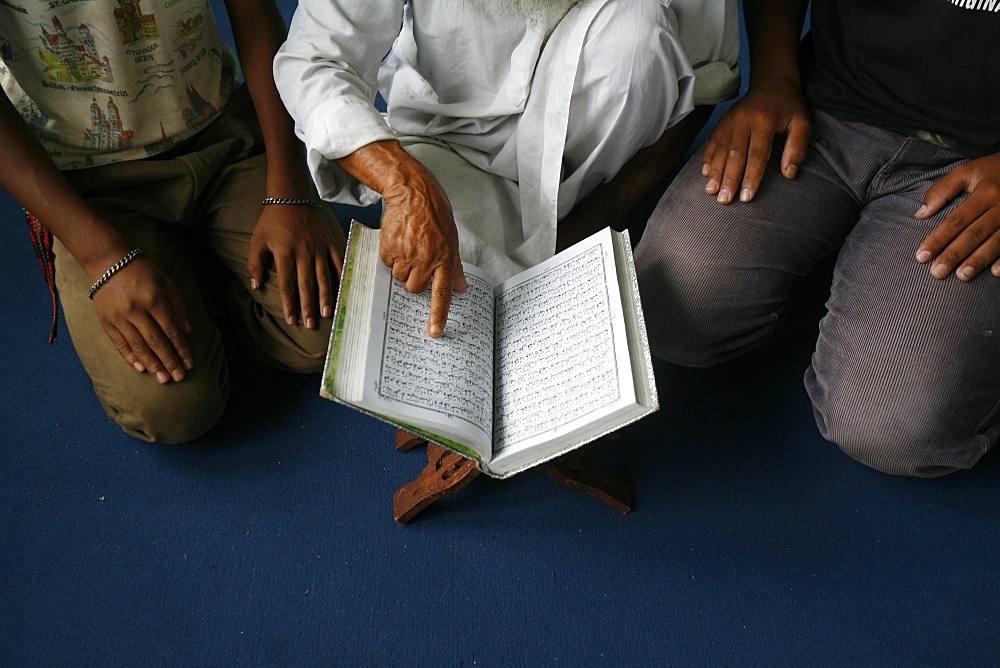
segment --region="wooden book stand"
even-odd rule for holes
[[[472,482],[480,472],[472,460],[463,457],[406,430],[398,429],[396,435],[396,450],[404,452],[422,444],[426,446],[428,463],[418,477],[397,490],[394,496],[394,518],[397,523],[405,524],[434,502],[462,489]],[[630,481],[605,470],[594,460],[585,446],[538,466],[539,470],[561,485],[573,490],[582,492],[603,502],[619,512],[626,513],[633,507]]]

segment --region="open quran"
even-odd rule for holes
[[[320,394],[408,430],[471,459],[487,474],[500,479],[565,453],[657,410],[658,400],[628,234],[608,228],[509,279],[496,284],[485,271],[464,263],[468,290],[453,295],[447,325],[440,339],[426,335],[431,293],[410,294],[379,258],[379,231],[353,221],[351,228]]]

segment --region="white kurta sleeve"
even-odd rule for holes
[[[296,134],[306,146],[308,163],[321,196],[327,199],[367,205],[377,200],[378,196],[359,184],[338,166],[335,161],[374,141],[393,139],[394,135],[374,105],[378,68],[397,37],[402,20],[404,0],[300,0],[291,23],[288,38],[275,57],[274,74],[279,93],[295,123]]]
[[[738,62],[740,44],[739,15],[736,0],[670,0],[670,5],[675,11],[679,27],[679,38],[695,72],[694,104],[714,104],[738,95],[741,79],[740,68]]]

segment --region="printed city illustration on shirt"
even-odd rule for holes
[[[195,132],[218,114],[232,92],[236,71],[235,59],[220,38],[208,0],[0,0],[0,84],[60,168],[77,168],[156,155]]]

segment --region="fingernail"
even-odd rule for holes
[[[957,277],[961,280],[966,281],[970,280],[973,277],[974,273],[973,267],[965,266],[959,269],[956,273]]]
[[[939,279],[943,279],[948,273],[948,267],[944,264],[938,264],[934,265],[931,270],[932,276]]]
[[[429,330],[429,335],[434,338],[438,337],[442,334],[442,330],[441,326],[435,323],[435,324],[430,325]]]
[[[133,367],[136,371],[141,373],[145,371],[145,367],[139,362],[137,361],[133,363]]]
[[[322,308],[322,317],[328,318],[332,316],[332,308],[329,306],[325,306],[323,307]]]
[[[186,370],[190,371],[193,367],[193,361],[189,359],[182,359],[182,364]]]
[[[732,196],[730,191],[728,188],[724,188],[718,192],[717,201],[721,203],[730,203]]]
[[[293,326],[296,324],[296,318],[297,317],[289,315],[291,316],[287,316],[287,324]]]
[[[314,318],[310,317],[305,320],[305,325],[307,329],[315,329],[316,325],[316,322]]]
[[[931,259],[931,254],[929,250],[920,249],[916,255],[916,260],[920,263],[925,263]]]
[[[748,202],[752,197],[752,190],[748,187],[744,187],[741,192],[740,197],[741,202]]]
[[[708,194],[713,194],[719,189],[719,184],[716,180],[712,179],[707,182],[705,189]]]
[[[251,278],[250,283],[250,287],[253,291],[258,289],[258,284],[256,279],[252,278]]]
[[[992,275],[996,277],[1000,277],[1000,265],[994,265],[991,269],[991,271]]]
[[[703,164],[702,167],[701,172],[702,176],[708,176],[708,175],[710,171],[710,166],[706,164]]]
[[[925,213],[927,210],[927,206],[922,204],[915,213],[916,218],[917,217],[922,217]]]
[[[169,382],[170,378],[164,371],[158,371],[155,376],[158,383],[165,384]]]
[[[182,381],[184,377],[184,373],[179,369],[175,369],[171,374],[172,379],[176,382]]]
[[[789,164],[785,169],[784,173],[786,177],[790,179],[795,177],[797,174],[797,166],[793,164]]]

